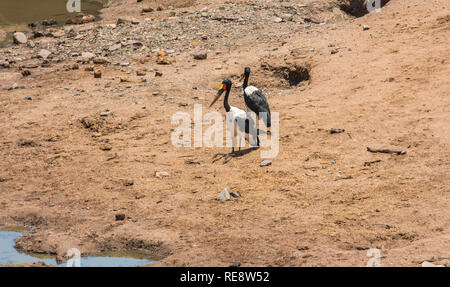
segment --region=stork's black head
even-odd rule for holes
[[[250,69],[249,67],[245,67],[244,72],[245,75],[249,75],[251,70]]]
[[[229,90],[231,89],[232,83],[230,80],[227,79],[223,81],[222,84],[223,86],[220,87],[220,89]]]
[[[219,89],[215,97],[210,105],[210,107],[217,101],[224,91],[230,91],[232,86],[232,82],[229,80],[227,79],[223,81],[222,84]]]

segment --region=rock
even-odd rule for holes
[[[162,171],[161,172],[157,172],[155,173],[155,177],[160,178],[160,179],[166,177],[170,177],[170,174],[168,172]]]
[[[288,13],[284,14],[283,14],[279,17],[284,21],[293,21],[293,15]]]
[[[121,77],[120,78],[120,82],[132,82],[132,80],[130,78],[123,76]]]
[[[81,55],[82,58],[86,58],[90,60],[94,58],[95,56],[95,54],[88,52],[83,52]]]
[[[163,73],[159,71],[155,71],[155,77],[162,77],[163,75]]]
[[[275,17],[273,21],[275,23],[280,23],[284,20],[283,19],[279,17]]]
[[[369,30],[370,28],[371,27],[367,25],[363,25],[363,31]]]
[[[32,74],[31,73],[29,70],[23,70],[21,73],[23,77],[26,77]]]
[[[345,129],[335,128],[331,128],[330,130],[330,134],[342,133],[345,132]]]
[[[119,43],[120,44],[115,44],[109,47],[108,50],[110,51],[114,51],[120,49],[122,45]]]
[[[127,187],[132,186],[134,185],[134,181],[132,180],[126,179],[128,180],[123,180],[123,185]]]
[[[231,196],[236,197],[234,198],[241,197],[240,193],[238,192],[231,192],[231,194],[230,192]]]
[[[273,163],[272,162],[271,160],[263,160],[260,164],[261,167],[268,166],[269,166]]]
[[[149,57],[143,57],[139,59],[139,62],[142,64],[144,64],[150,61],[152,59]]]
[[[125,220],[125,216],[126,218],[125,214],[121,214],[123,213],[119,214],[116,214],[115,216],[115,220],[117,221],[121,221]]]
[[[19,87],[17,83],[15,83],[7,90],[12,90],[20,88]]]
[[[338,51],[337,49],[332,49],[331,52],[331,54],[335,54],[339,52]]]
[[[21,32],[17,32],[13,34],[13,40],[15,44],[25,44],[27,41],[27,36],[23,33]]]
[[[106,110],[102,112],[101,111],[100,116],[104,117],[108,116],[112,114],[112,111],[108,110]]]
[[[108,144],[104,144],[100,146],[100,150],[105,151],[110,151],[112,149],[112,145]]]
[[[131,23],[131,21],[126,19],[120,18],[119,17],[116,23],[116,25],[127,24],[127,23]]]
[[[205,51],[198,51],[200,52],[196,52],[193,54],[193,58],[197,60],[202,60],[207,58],[207,52]]]
[[[151,7],[145,7],[142,9],[142,13],[147,13],[152,12],[155,10]]]
[[[28,100],[32,100],[32,97],[31,96],[27,96],[23,99]]]
[[[83,16],[81,20],[82,25],[83,24],[86,23],[93,22],[97,19],[95,19],[95,16],[91,15],[86,15],[88,16]]]
[[[166,57],[164,56],[159,56],[158,58],[157,56],[156,62],[157,64],[162,65],[168,65],[172,63],[173,62]]]
[[[41,58],[45,60],[46,60],[51,53],[51,52],[45,49],[41,49],[38,55]]]
[[[104,57],[97,57],[93,59],[93,63],[96,64],[106,64],[110,62],[109,60]]]
[[[229,201],[231,199],[230,194],[227,189],[226,187],[218,196],[218,199],[222,201]]]
[[[147,73],[143,70],[137,70],[136,72],[137,76],[145,76],[146,74]]]
[[[94,78],[101,78],[102,76],[102,72],[99,70],[95,70],[94,73]]]
[[[304,18],[305,22],[309,22],[313,23],[318,24],[324,23],[322,19],[314,17],[309,17],[311,18]]]

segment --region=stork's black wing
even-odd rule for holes
[[[247,107],[254,112],[259,116],[260,113],[263,113],[264,121],[267,127],[271,127],[271,119],[270,110],[268,102],[263,93],[259,90],[255,90],[250,94],[248,94],[244,92],[244,99]]]

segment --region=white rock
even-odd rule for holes
[[[229,192],[228,191],[226,187],[218,196],[218,199],[222,201],[226,201],[230,200],[231,197]]]
[[[27,38],[25,34],[21,32],[17,32],[13,34],[13,37],[14,43],[19,44],[25,44],[27,42]]]
[[[41,49],[38,55],[45,60],[46,60],[51,53],[51,52],[45,49]]]
[[[83,52],[81,56],[82,58],[86,58],[91,59],[95,57],[95,54],[88,52]]]
[[[272,161],[270,160],[263,160],[260,164],[261,167],[268,166],[272,164]]]
[[[159,172],[157,172],[155,173],[155,177],[160,178],[168,177],[171,175],[167,172],[163,171]]]
[[[276,23],[280,23],[284,20],[283,19],[279,17],[275,17],[273,21]]]

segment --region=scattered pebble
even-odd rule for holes
[[[273,163],[272,162],[271,160],[263,160],[260,164],[261,167],[268,166],[269,166]]]
[[[165,177],[169,177],[170,175],[169,173],[164,171],[159,171],[161,172],[156,172],[155,175],[155,177],[160,178],[160,179]]]
[[[222,201],[229,201],[231,198],[230,194],[227,189],[228,188],[226,188],[222,190],[218,196],[218,199]]]

